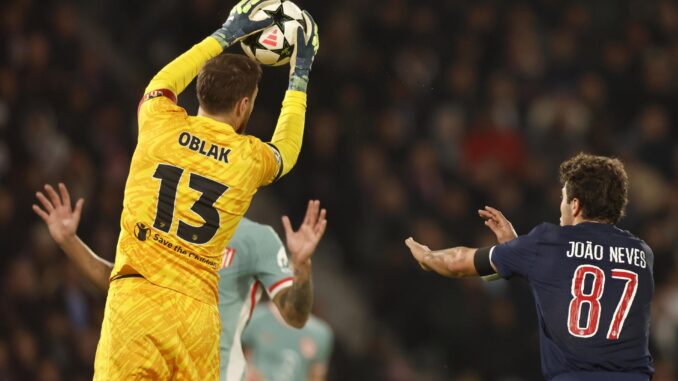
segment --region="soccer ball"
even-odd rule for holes
[[[246,55],[264,65],[275,66],[280,66],[288,63],[293,52],[296,40],[297,28],[302,27],[305,32],[309,30],[311,26],[310,22],[299,7],[291,1],[285,0],[279,0],[262,8],[252,16],[252,20],[257,21],[261,20],[267,17],[273,17],[274,24],[263,30],[255,33],[249,36],[241,42],[241,46]]]

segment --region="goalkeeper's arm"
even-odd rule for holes
[[[197,44],[161,69],[153,78],[145,90],[145,94],[160,90],[169,90],[175,98],[184,90],[197,75],[199,71],[208,60],[220,54],[223,50],[223,48],[217,39],[211,36],[206,38],[201,42]]]
[[[254,0],[243,0],[232,9],[228,18],[221,28],[167,65],[153,77],[146,89],[145,94],[158,90],[169,90],[174,97],[180,94],[197,75],[200,70],[208,60],[220,54],[224,49],[250,34],[271,25],[274,20],[270,17],[257,21],[253,21],[249,18],[260,9],[270,3],[270,1]]]
[[[289,87],[284,100],[281,112],[271,143],[278,151],[281,157],[281,169],[278,177],[287,174],[295,165],[301,149],[305,120],[305,115],[307,103],[307,86],[312,65],[319,48],[318,28],[309,13],[303,12],[311,27],[309,33],[305,34],[302,28],[298,28],[294,54],[292,56]]]

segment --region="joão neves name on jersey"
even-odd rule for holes
[[[609,246],[605,247],[601,245],[594,244],[590,241],[582,242],[569,241],[570,248],[566,253],[567,258],[580,258],[601,261],[606,258],[611,262],[619,264],[624,264],[633,265],[642,268],[646,268],[647,264],[645,252],[637,248],[619,247]]]
[[[178,142],[180,145],[197,153],[228,164],[228,156],[232,150],[209,142],[208,142],[196,136],[184,131],[179,135]]]

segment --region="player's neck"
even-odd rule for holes
[[[200,107],[199,107],[197,115],[203,117],[209,118],[219,122],[227,124],[231,126],[235,129],[236,123],[235,118],[230,114],[210,114]]]
[[[610,222],[606,221],[590,219],[584,218],[580,216],[578,216],[574,218],[573,225],[577,225],[581,223],[587,223],[606,224],[610,224]]]

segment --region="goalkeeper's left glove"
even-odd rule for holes
[[[262,20],[258,21],[253,21],[251,17],[264,7],[275,3],[277,0],[243,0],[233,7],[227,19],[220,29],[211,34],[220,44],[224,49],[228,47],[251,34],[263,29],[273,24],[274,20],[269,16]]]
[[[319,38],[317,25],[308,12],[304,11],[304,15],[308,20],[307,26],[310,23],[310,29],[308,33],[304,33],[304,29],[300,26],[297,30],[297,37],[294,52],[291,57],[290,65],[291,69],[290,74],[289,89],[306,92],[312,65],[319,48]]]

